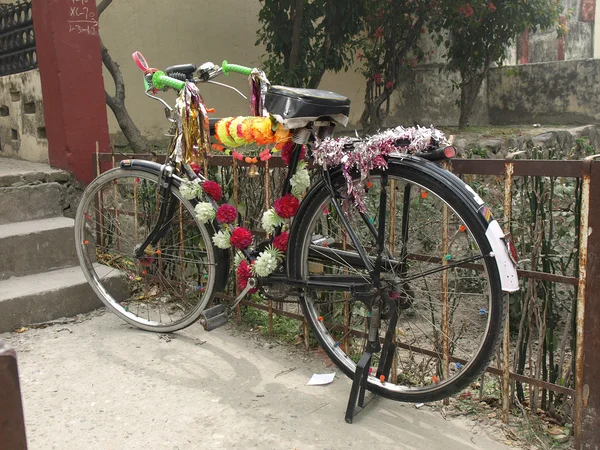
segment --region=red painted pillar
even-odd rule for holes
[[[596,0],[582,0],[581,9],[581,21],[586,22],[593,22],[595,17]]]
[[[97,18],[96,2],[88,0],[32,0],[37,53],[41,79],[50,164],[55,167],[72,171],[78,180],[88,182],[94,178],[93,159],[97,142],[102,153],[109,150],[108,129]]]
[[[518,52],[518,60],[519,64],[529,64],[529,29],[526,29],[519,39],[517,48]]]

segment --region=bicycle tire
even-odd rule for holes
[[[197,221],[192,203],[182,197],[175,185],[171,187],[172,198],[177,201],[169,230],[157,245],[157,251],[152,255],[138,259],[132,254],[136,244],[140,245],[154,226],[159,206],[157,194],[158,176],[147,171],[116,168],[106,172],[91,182],[85,190],[79,205],[75,222],[75,241],[80,265],[89,284],[107,308],[131,325],[147,331],[160,332],[175,332],[196,322],[209,301],[218,282],[214,248],[211,239],[214,231]]]
[[[497,265],[494,257],[484,257],[481,263],[487,277],[487,289],[489,294],[486,311],[487,321],[479,347],[474,355],[460,367],[453,360],[454,370],[452,376],[435,382],[426,382],[427,377],[423,377],[423,386],[405,384],[406,374],[402,374],[403,378],[382,381],[371,374],[368,378],[367,388],[377,394],[395,400],[409,402],[429,402],[448,397],[465,388],[485,370],[499,346],[503,332],[506,300],[503,294]],[[448,206],[466,228],[464,235],[470,235],[483,256],[491,254],[491,247],[486,234],[486,224],[469,201],[473,196],[455,176],[431,163],[413,158],[391,158],[387,172],[388,180],[405,180],[407,185],[415,186],[421,190],[423,203],[428,198],[423,192],[436,197]],[[311,263],[318,270],[325,271],[317,265],[323,263],[323,255],[316,259],[319,263],[311,262],[310,250],[314,251],[314,232],[320,225],[316,223],[323,220],[323,212],[330,200],[330,193],[322,181],[312,189],[297,216],[301,219],[292,226],[288,255],[295,255],[288,260],[288,274],[294,279],[306,281]],[[320,306],[315,296],[324,294],[305,288],[300,300],[303,311],[311,330],[329,357],[348,377],[353,378],[356,367],[357,356],[352,354],[352,343],[341,344],[348,334],[355,336],[357,331],[344,322],[345,330],[321,315],[324,305]],[[344,193],[346,184],[342,176],[332,178],[334,189]],[[417,309],[416,305],[418,292],[404,293],[404,298],[413,298],[413,304],[407,309]],[[331,318],[335,317],[335,304],[332,308]],[[374,179],[380,176],[381,172],[373,172]],[[461,272],[467,270],[459,267],[452,271]],[[349,299],[343,303],[351,304],[353,298]],[[332,225],[327,225],[331,234]],[[469,295],[464,303],[469,304]],[[433,329],[436,323],[433,319]],[[388,235],[390,229],[386,227]]]

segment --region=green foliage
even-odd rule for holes
[[[342,2],[333,0],[260,0],[262,5],[259,17],[261,28],[258,32],[258,39],[255,45],[264,44],[267,54],[263,61],[264,68],[270,80],[276,84],[310,87],[316,88],[326,70],[340,71],[347,70],[353,61],[354,51],[359,41],[358,36],[363,29],[362,20],[365,14],[364,0],[347,0]],[[294,26],[300,33],[294,34]]]
[[[358,58],[362,60],[364,64],[362,72],[367,79],[365,102],[365,110],[360,122],[367,131],[374,131],[381,126],[384,114],[381,108],[406,75],[409,68],[415,66],[427,57],[418,45],[419,37],[426,32],[425,23],[428,17],[437,14],[437,8],[429,1],[421,0],[403,1],[375,0],[368,3],[366,22],[367,39],[364,40]]]
[[[441,14],[432,23],[438,33],[437,43],[446,47],[448,60],[447,69],[452,70],[459,70],[462,76],[476,74],[486,69],[493,63],[502,64],[507,55],[506,47],[514,43],[515,39],[528,28],[530,32],[548,29],[556,25],[562,9],[561,3],[554,0],[529,0],[525,3],[521,0],[488,1],[470,4],[460,0],[446,0],[441,3]],[[561,35],[567,30],[560,25],[557,29]],[[447,30],[451,37],[445,36]]]
[[[488,0],[471,4],[461,0],[440,0],[440,14],[436,14],[430,25],[437,34],[437,46],[443,45],[446,49],[447,64],[446,69],[453,71],[458,70],[461,76],[460,86],[461,90],[461,127],[466,124],[482,82],[492,64],[502,65],[507,55],[506,48],[515,42],[516,38],[527,29],[531,32],[549,29],[556,25],[559,36],[567,32],[563,25],[558,25],[558,19],[563,9],[560,1],[550,0],[499,0],[495,2]]]

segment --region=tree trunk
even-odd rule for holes
[[[361,124],[363,127],[363,132],[367,134],[373,134],[378,132],[382,125],[383,119],[380,114],[383,103],[387,101],[391,95],[392,91],[385,89],[371,102],[365,102],[365,109],[361,117]]]
[[[113,59],[101,40],[101,48],[102,60],[112,77],[115,85],[115,95],[111,96],[108,92],[105,92],[106,98],[106,102],[113,112],[122,131],[133,151],[138,152],[146,151],[148,145],[146,140],[142,135],[130,116],[125,105],[125,87],[121,71],[118,64]]]
[[[472,113],[473,108],[481,87],[483,81],[485,77],[485,73],[466,78],[461,74],[462,79],[461,86],[460,115],[459,120],[459,129],[463,129],[467,126]]]
[[[329,32],[327,32],[324,40],[323,45],[321,48],[321,53],[324,61],[328,61],[327,60],[331,46],[331,36]],[[313,89],[319,88],[318,87],[326,70],[322,69],[318,71],[320,72],[314,74],[309,81],[308,88]]]
[[[125,105],[125,87],[123,78],[118,64],[112,58],[101,40],[101,54],[103,63],[111,75],[115,86],[115,94],[113,97],[105,90],[106,102],[114,114],[117,121],[121,129],[129,144],[134,152],[148,151],[148,145],[146,140],[142,135],[130,116]],[[98,18],[102,13],[112,2],[112,0],[103,0],[98,6]]]
[[[292,33],[291,48],[288,69],[293,69],[297,65],[300,51],[300,44],[303,18],[304,0],[296,0],[292,20]]]

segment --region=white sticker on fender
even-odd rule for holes
[[[467,184],[463,185],[465,186],[466,190],[470,192],[473,196],[473,197],[477,204],[481,206],[482,204],[483,206],[484,202],[472,188]]]
[[[494,220],[490,223],[486,233],[486,235],[491,246],[496,260],[501,280],[502,290],[506,292],[514,292],[519,290],[517,272],[515,266],[509,256],[507,248],[504,239],[505,235],[496,220]]]

